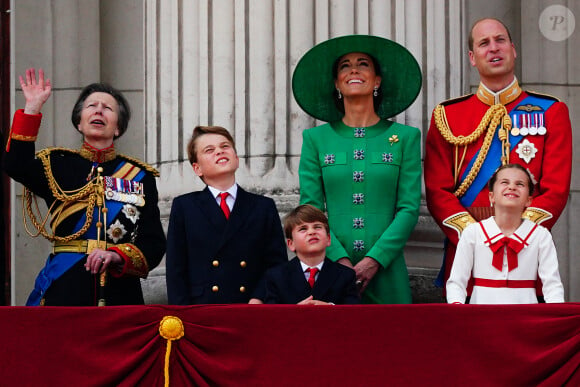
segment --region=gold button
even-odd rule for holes
[[[241,286],[239,290],[240,290],[241,293],[244,293],[246,290],[247,289],[243,286]]]
[[[216,285],[215,284],[212,288],[213,293],[214,292],[218,292],[219,291],[219,287]]]
[[[214,260],[212,263],[212,264],[214,267],[218,267],[219,266],[219,262],[218,260]]]
[[[244,268],[248,265],[247,264],[246,261],[241,261],[240,264],[241,267]]]

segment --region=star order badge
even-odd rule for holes
[[[129,220],[135,225],[140,216],[140,213],[136,207],[130,204],[125,204],[123,207],[122,211]]]
[[[525,139],[520,143],[518,144],[516,152],[522,160],[523,159],[526,163],[530,163],[531,159],[533,159],[538,150],[537,149],[533,143],[526,139]]]
[[[110,239],[112,239],[114,243],[116,243],[121,239],[122,239],[127,232],[123,224],[117,219],[113,224],[111,224],[107,231],[107,235],[108,235]]]

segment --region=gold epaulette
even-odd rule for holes
[[[468,99],[474,95],[475,94],[472,93],[468,94],[450,99],[444,101],[439,104],[445,106],[446,106],[460,102],[461,102]]]
[[[56,151],[61,151],[67,153],[75,154],[79,154],[81,153],[77,150],[63,147],[47,147],[37,152],[36,155],[37,159],[39,156],[42,160],[42,156],[47,156]]]
[[[127,161],[132,163],[152,174],[156,177],[160,177],[159,171],[150,165],[136,158],[120,154],[117,155]]]
[[[524,210],[524,212],[522,216],[523,218],[528,219],[534,222],[535,223],[540,224],[545,221],[553,217],[553,215],[547,211],[544,210],[536,207],[529,207]]]
[[[476,223],[476,221],[468,212],[461,212],[456,214],[452,215],[444,220],[443,220],[442,224],[457,231],[459,238],[462,233],[469,224]]]
[[[150,165],[136,158],[121,154],[117,154],[117,156],[125,160],[134,164],[152,174],[157,177],[159,177],[159,171]],[[37,157],[50,155],[52,152],[59,151],[67,153],[75,154],[79,155],[80,151],[75,149],[71,149],[63,147],[48,147],[37,152],[36,155]]]
[[[530,91],[526,90],[525,92],[530,95],[541,98],[555,100],[553,101],[560,102],[562,101],[558,98],[552,95],[538,92],[534,91]]]

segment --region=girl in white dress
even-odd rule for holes
[[[464,231],[459,241],[449,280],[446,285],[448,303],[465,303],[468,283],[473,276],[474,284],[470,304],[522,304],[537,303],[536,282],[538,275],[542,282],[542,290],[546,303],[564,302],[564,292],[559,273],[556,250],[550,233],[546,228],[522,217],[523,212],[532,202],[533,185],[531,177],[527,170],[517,164],[508,164],[499,168],[489,181],[489,195],[491,206],[495,207],[495,216],[470,225]]]

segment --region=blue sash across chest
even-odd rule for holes
[[[84,253],[75,253],[63,252],[48,257],[45,265],[36,278],[34,287],[26,303],[27,306],[38,306],[45,293],[52,283],[87,255]],[[117,216],[124,206],[124,203],[110,200],[105,201],[108,212],[108,222],[111,223]],[[93,222],[87,231],[83,234],[82,239],[97,239],[97,233],[96,222]],[[76,232],[82,228],[86,221],[86,214],[83,213],[76,225],[72,233]],[[132,180],[138,182],[145,176],[145,171],[140,170]],[[115,172],[119,171],[128,162],[122,161],[117,167]],[[98,213],[99,209],[95,207],[94,212],[93,219],[98,219]]]
[[[496,134],[493,139],[486,157],[478,174],[471,185],[466,191],[464,195],[459,198],[461,204],[465,207],[469,207],[475,200],[478,195],[485,187],[493,174],[501,164],[502,148],[502,142]],[[531,95],[529,95],[509,112],[512,117],[527,113],[525,110],[519,110],[518,107],[528,105],[538,106],[543,109],[542,114],[546,112],[555,101],[551,99],[542,98]],[[520,135],[510,135],[510,152],[525,136]],[[467,166],[461,180],[462,181],[466,178],[481,150],[478,150]]]

